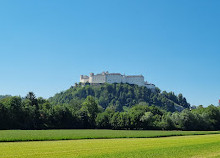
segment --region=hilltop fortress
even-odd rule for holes
[[[139,86],[145,86],[150,89],[154,90],[155,89],[155,85],[153,84],[151,84],[146,81],[144,81],[144,76],[142,75],[128,75],[130,76],[123,75],[119,73],[110,73],[107,71],[108,72],[103,72],[99,74],[94,75],[94,73],[90,73],[90,76],[82,75],[80,77],[80,82],[84,84],[87,83],[94,84],[111,83],[122,83],[135,84]]]

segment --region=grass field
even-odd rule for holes
[[[179,136],[191,135],[212,134],[220,134],[220,131],[154,131],[134,130],[0,130],[0,142],[4,142],[23,141],[37,141],[58,140],[63,140],[84,139],[101,139],[120,138],[151,138],[158,137]]]
[[[188,157],[200,158],[207,157],[220,157],[220,134],[213,135],[206,135],[186,136],[174,137],[152,138],[114,139],[75,140],[55,141],[50,141],[16,142],[0,142],[0,158],[29,158],[27,157],[36,158],[44,157],[51,158],[60,158],[87,157],[91,157],[99,158],[106,157],[110,158],[121,157],[131,158],[140,157],[179,157],[177,158]]]

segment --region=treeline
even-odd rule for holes
[[[0,99],[6,98],[11,96],[9,95],[0,95]]]
[[[212,105],[205,108],[201,106],[199,106],[191,111],[188,108],[180,112],[169,112],[157,106],[153,105],[150,106],[143,102],[130,107],[124,108],[122,112],[117,111],[115,106],[109,106],[105,109],[99,105],[97,100],[91,96],[87,96],[85,100],[78,100],[72,101],[68,104],[60,104],[54,105],[46,99],[35,97],[34,93],[30,92],[25,98],[17,97],[7,97],[0,100],[0,129],[78,129],[76,128],[85,129],[91,128],[108,129],[133,129],[178,130],[220,130],[220,108]]]
[[[135,105],[144,102],[150,106],[154,105],[162,108],[165,110],[173,112],[176,111],[180,111],[185,108],[189,108],[190,106],[186,99],[182,94],[176,95],[172,92],[168,92],[164,91],[162,93],[158,87],[154,92],[144,86],[141,87],[136,85],[126,84],[109,84],[105,83],[107,84],[95,85],[96,86],[91,85],[81,86],[81,84],[77,84],[69,89],[63,92],[57,94],[53,97],[48,100],[55,105],[70,104],[76,100],[84,100],[88,96],[94,96],[97,101],[99,105],[105,109],[109,106],[114,106],[117,111],[123,111],[126,107],[130,108]]]

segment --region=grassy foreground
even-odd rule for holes
[[[36,158],[44,157],[51,158],[57,158],[88,157],[92,157],[99,158],[106,157],[110,158],[121,157],[131,158],[140,157],[176,157],[180,158],[185,157],[197,157],[195,158],[204,157],[220,157],[220,134],[216,134],[214,135],[208,135],[186,136],[177,137],[155,138],[150,138],[118,139],[105,139],[83,140],[52,141],[44,141],[42,142],[38,141],[32,142],[4,142],[0,143],[0,158],[29,158],[27,157]]]
[[[4,142],[25,141],[37,141],[58,140],[64,140],[85,139],[101,139],[120,138],[153,138],[158,137],[179,136],[194,135],[215,134],[220,134],[220,131],[158,131],[138,130],[0,130],[0,142]]]

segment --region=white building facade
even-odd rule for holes
[[[106,72],[102,72],[104,73],[94,75],[94,73],[90,73],[90,76],[82,75],[80,77],[80,82],[83,83],[97,84],[108,83],[122,83],[135,84],[139,86],[145,86],[150,89],[154,89],[156,88],[154,84],[150,84],[150,83],[144,81],[144,76],[142,75],[134,75],[130,76],[122,75],[119,73],[109,73],[108,71]]]

